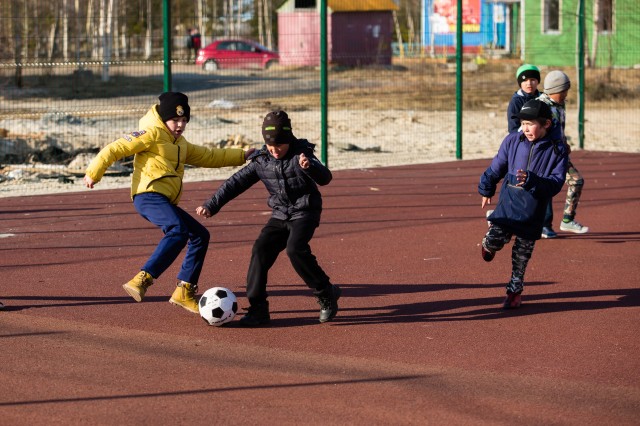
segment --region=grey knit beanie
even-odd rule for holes
[[[571,83],[569,77],[563,72],[558,70],[554,70],[547,74],[544,80],[544,93],[549,94],[554,94],[562,92],[571,88]]]

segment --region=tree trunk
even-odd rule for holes
[[[101,24],[103,20],[102,16],[106,14],[104,21],[104,28],[102,32],[103,38],[102,43],[103,47],[102,68],[102,82],[109,82],[109,69],[111,60],[112,42],[113,44],[112,31],[114,0],[106,0],[106,13],[101,12]]]
[[[74,10],[76,22],[76,36],[74,37],[75,41],[76,59],[77,62],[80,62],[81,52],[81,45],[80,41],[81,37],[81,13],[79,0],[75,0],[74,6]]]
[[[50,26],[48,39],[47,46],[47,61],[51,63],[55,48],[56,34],[58,25],[59,13],[60,13],[59,8],[58,9],[54,3],[52,6],[55,10],[51,11],[53,12],[54,19]]]
[[[28,57],[28,51],[29,29],[28,10],[29,6],[28,5],[28,1],[24,2],[22,33],[21,44],[22,51],[20,56],[26,60]]]
[[[264,0],[256,0],[254,4],[256,9],[258,29],[258,42],[261,44],[266,46],[265,40],[265,36],[263,24],[264,18],[263,12],[264,8],[263,3],[264,5]]]
[[[17,0],[13,0],[12,2],[3,6],[8,6],[9,11],[8,15],[10,18],[7,23],[8,31],[9,35],[8,39],[13,53],[13,58],[16,65],[14,80],[16,87],[21,88],[23,87],[22,72],[22,41],[20,23],[18,18],[20,15],[20,6]]]
[[[68,10],[67,8],[68,4],[68,0],[62,0],[62,12],[61,10],[62,15],[61,19],[62,23],[62,52],[64,61],[68,63],[69,55],[69,23]]]
[[[144,56],[147,60],[151,58],[152,52],[152,9],[151,0],[147,0],[147,24],[145,40],[145,52]]]
[[[271,2],[268,0],[263,0],[264,4],[264,14],[266,37],[266,46],[270,49],[274,48],[273,36],[272,31],[273,26],[272,23],[272,11]]]

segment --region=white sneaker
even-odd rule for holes
[[[569,222],[561,222],[560,226],[560,230],[562,231],[576,233],[580,234],[587,233],[590,229],[586,226],[584,226],[574,220],[573,220]]]
[[[486,212],[486,216],[487,218],[495,211],[493,210],[487,210]],[[490,229],[491,225],[491,223],[488,219],[487,221],[487,225]]]

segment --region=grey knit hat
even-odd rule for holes
[[[554,70],[547,74],[544,80],[544,92],[547,94],[554,94],[562,92],[571,88],[571,83],[569,77],[563,72],[558,70]]]

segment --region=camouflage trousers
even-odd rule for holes
[[[563,219],[573,220],[575,217],[578,204],[581,196],[584,180],[577,168],[569,161],[565,182],[568,186],[564,210],[564,215]]]
[[[523,292],[525,271],[532,254],[535,243],[535,240],[524,239],[516,236],[512,249],[512,273],[511,278],[506,287],[507,293],[519,293]],[[501,250],[511,239],[513,234],[498,226],[492,224],[486,234],[482,241],[483,246],[494,253]]]

